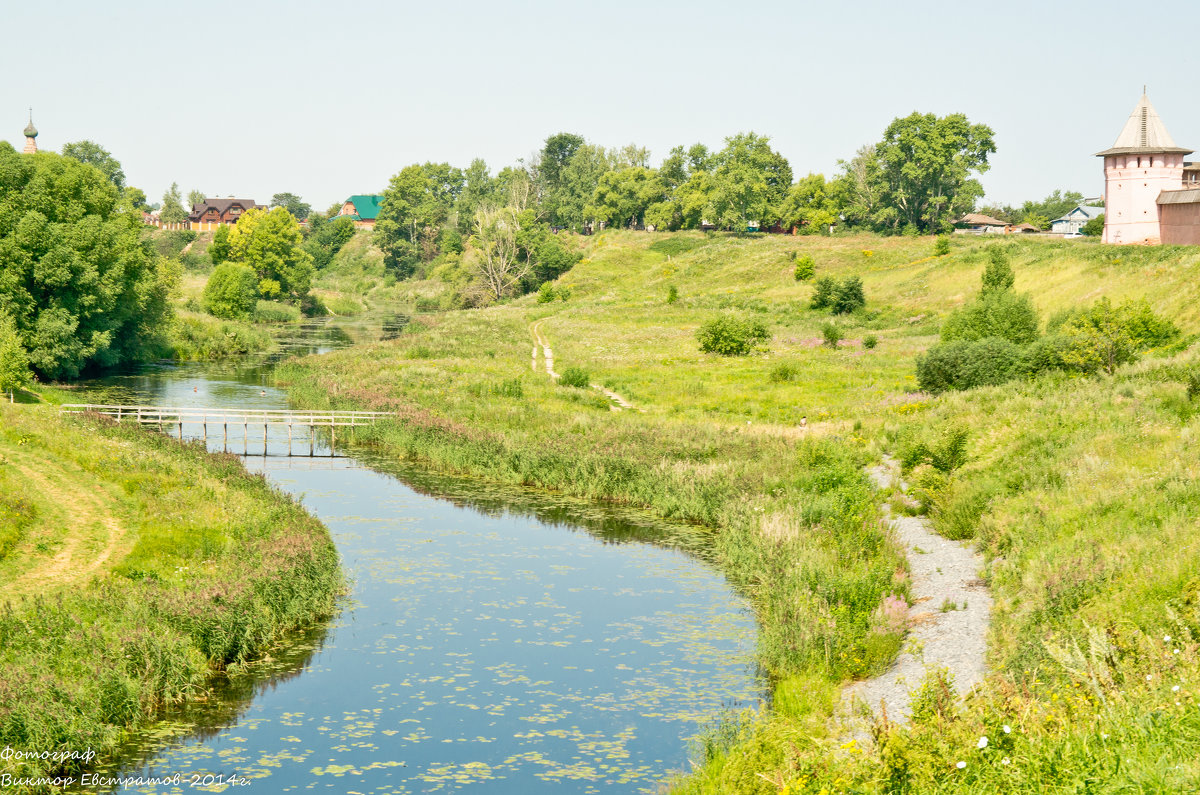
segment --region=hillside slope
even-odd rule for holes
[[[1042,318],[1101,298],[1143,298],[1188,334],[1200,332],[1196,294],[1200,252],[1181,248],[1116,248],[1089,241],[954,239],[950,255],[935,258],[929,238],[803,238],[607,233],[590,241],[586,259],[557,281],[569,299],[538,304],[533,296],[489,309],[420,316],[398,340],[298,362],[285,373],[305,404],[398,408],[404,421],[380,428],[372,442],[394,454],[481,476],[639,504],[707,527],[696,548],[716,561],[753,602],[762,628],[760,657],[774,684],[774,712],[706,739],[700,767],[677,787],[694,792],[1023,792],[1037,789],[1179,791],[1200,786],[1200,659],[1200,551],[1193,518],[1200,507],[1200,471],[1193,448],[1200,410],[1186,384],[1198,365],[1193,350],[1151,356],[1110,376],[1072,377],[1062,373],[939,397],[915,391],[915,357],[936,341],[941,320],[976,294],[990,245],[1006,246],[1020,292],[1029,292]],[[989,643],[993,673],[984,689],[958,709],[948,697],[953,686],[934,676],[917,697],[918,711],[909,730],[879,723],[872,749],[844,746],[830,726],[833,685],[882,670],[902,642],[880,617],[884,598],[909,594],[902,557],[883,528],[861,468],[887,451],[909,463],[921,505],[944,536],[980,543],[997,607]],[[807,307],[814,287],[793,279],[793,254],[813,256],[818,274],[863,279],[866,311],[837,318]],[[765,351],[738,358],[699,353],[696,332],[701,323],[727,312],[766,323],[771,335]],[[534,322],[560,373],[576,366],[642,411],[617,411],[596,391],[554,385],[530,354]],[[962,439],[963,458],[939,471],[921,463],[920,451],[942,447]],[[836,349],[820,345],[829,322],[846,337]]]

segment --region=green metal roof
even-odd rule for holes
[[[382,195],[352,195],[346,200],[354,205],[356,212],[360,219],[365,220],[375,220],[378,215],[383,197]]]

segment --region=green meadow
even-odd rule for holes
[[[761,714],[731,718],[697,741],[695,770],[673,783],[680,793],[1180,791],[1200,786],[1200,646],[1200,548],[1194,518],[1200,505],[1200,472],[1194,448],[1200,406],[1186,384],[1198,364],[1190,344],[1200,330],[1200,253],[1188,248],[1117,248],[1086,240],[951,238],[950,254],[935,257],[932,238],[739,236],[610,232],[582,241],[586,257],[554,285],[567,299],[539,303],[534,295],[484,309],[418,315],[400,338],[293,362],[279,372],[301,406],[397,410],[399,418],[358,438],[395,456],[478,477],[638,505],[694,524],[693,551],[717,563],[754,606],[760,625],[759,661],[771,684],[772,707]],[[908,595],[906,563],[885,525],[862,469],[887,453],[910,463],[919,506],[945,536],[978,544],[988,560],[982,573],[995,597],[987,684],[964,700],[937,671],[922,685],[912,726],[876,722],[871,743],[852,740],[838,727],[838,686],[885,670],[904,640],[881,616],[882,599]],[[1016,275],[1015,290],[1030,294],[1042,320],[1100,299],[1143,299],[1182,330],[1180,342],[1105,376],[1053,373],[992,387],[934,395],[916,391],[915,358],[935,342],[944,317],[976,296],[990,246],[1003,245]],[[750,355],[725,357],[698,351],[699,325],[725,313],[766,324],[771,338]],[[810,255],[818,276],[862,278],[866,308],[839,317],[809,307],[814,282],[794,279],[795,260]],[[535,330],[552,349],[557,372],[576,367],[635,406],[620,412],[598,390],[557,385],[531,357]],[[966,432],[965,462],[932,478],[910,453]],[[829,322],[843,338],[835,348],[823,343]]]

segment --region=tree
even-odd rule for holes
[[[795,227],[805,234],[826,233],[829,227],[838,223],[842,209],[842,204],[837,195],[836,183],[827,183],[822,174],[810,174],[793,185],[776,211],[783,228]]]
[[[570,226],[569,220],[559,214],[566,183],[563,172],[578,150],[585,145],[585,139],[579,135],[568,133],[558,133],[547,138],[542,149],[535,158],[533,165],[534,186],[540,203],[544,208],[547,220],[554,226]],[[586,191],[589,198],[594,184]]]
[[[22,388],[30,381],[29,360],[13,318],[6,312],[0,311],[0,393],[8,392],[11,404],[14,391]]]
[[[311,205],[302,201],[300,197],[294,194],[287,192],[274,194],[270,203],[270,207],[282,207],[292,214],[299,221],[303,221],[307,219],[311,211]]]
[[[407,278],[413,274],[419,262],[432,260],[436,256],[441,227],[447,222],[463,186],[463,172],[446,164],[425,163],[406,167],[393,177],[384,193],[374,232],[374,240],[383,252],[385,265],[401,278]]]
[[[1105,214],[1100,215],[1087,221],[1082,228],[1081,233],[1086,236],[1099,236],[1103,234]]]
[[[20,156],[10,145],[0,142],[0,303],[12,316],[33,370],[49,378],[74,378],[88,366],[105,367],[144,359],[156,352],[158,336],[171,318],[168,295],[178,277],[168,262],[156,256],[142,239],[142,219],[122,210],[116,187],[97,169],[68,157],[45,153],[33,158]]]
[[[545,221],[556,227],[581,230],[588,221],[595,220],[587,214],[602,176],[613,170],[613,158],[601,147],[582,143],[560,171],[557,185],[544,214]]]
[[[127,187],[122,194],[122,200],[131,212],[139,213],[148,210],[147,199],[146,194],[140,188],[132,187]]]
[[[474,256],[474,274],[492,299],[498,300],[510,292],[528,273],[532,265],[528,260],[523,262],[518,258],[519,250],[517,236],[520,231],[517,215],[513,207],[497,207],[483,206],[477,212],[475,218],[475,233],[471,239]]]
[[[204,192],[197,190],[199,189],[194,189],[188,192],[187,200],[189,208],[194,208],[205,203],[207,198]]]
[[[996,151],[991,128],[981,124],[971,124],[963,113],[939,117],[932,114],[914,113],[907,117],[895,119],[884,132],[884,136],[871,153],[860,152],[864,162],[850,164],[856,171],[848,181],[855,186],[858,199],[869,197],[874,206],[860,208],[871,225],[880,231],[899,233],[908,229],[923,233],[941,232],[949,227],[951,219],[970,210],[982,195],[982,186],[970,175],[988,170],[988,155]]]
[[[463,173],[464,183],[456,203],[455,210],[460,233],[468,234],[473,224],[476,211],[485,204],[495,205],[504,201],[505,197],[501,194],[502,186],[497,178],[493,178],[484,160],[475,158]]]
[[[752,220],[764,224],[775,220],[775,212],[792,184],[792,172],[787,160],[769,147],[769,138],[751,133],[737,134],[726,139],[726,147],[716,157],[717,165],[713,173],[715,188],[712,197],[712,207],[716,215],[713,221],[726,228],[744,228]]]
[[[244,263],[223,262],[215,268],[204,288],[202,300],[206,311],[219,318],[232,319],[246,318],[255,307],[258,293],[258,279],[254,270]]]
[[[981,279],[981,294],[990,292],[1011,290],[1015,283],[1015,274],[1010,265],[1007,251],[1000,245],[989,246],[989,260]]]
[[[189,213],[182,208],[182,196],[178,184],[173,182],[169,189],[164,193],[162,206],[159,217],[162,222],[173,224],[187,222]]]
[[[213,239],[209,245],[208,250],[209,255],[214,265],[218,265],[230,259],[230,247],[229,243],[230,229],[229,225],[225,224],[220,224],[214,233]]]
[[[125,189],[125,176],[121,164],[105,149],[94,142],[86,140],[64,144],[62,151],[62,155],[98,168],[105,176],[119,191]]]
[[[313,257],[302,248],[303,239],[295,218],[285,208],[275,208],[268,211],[260,208],[252,208],[241,215],[229,234],[229,261],[244,263],[254,271],[259,284],[259,292],[265,294],[279,290],[281,295],[296,299],[302,298],[308,293],[313,273]]]
[[[667,198],[667,188],[654,171],[643,167],[631,167],[616,171],[607,172],[600,179],[591,201],[585,213],[599,221],[618,226],[636,226],[644,223],[647,209],[652,205]]]

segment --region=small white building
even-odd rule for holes
[[[1104,208],[1100,207],[1084,205],[1079,205],[1067,213],[1051,222],[1051,232],[1057,234],[1076,234],[1082,231],[1083,226],[1091,220],[1104,214]]]

